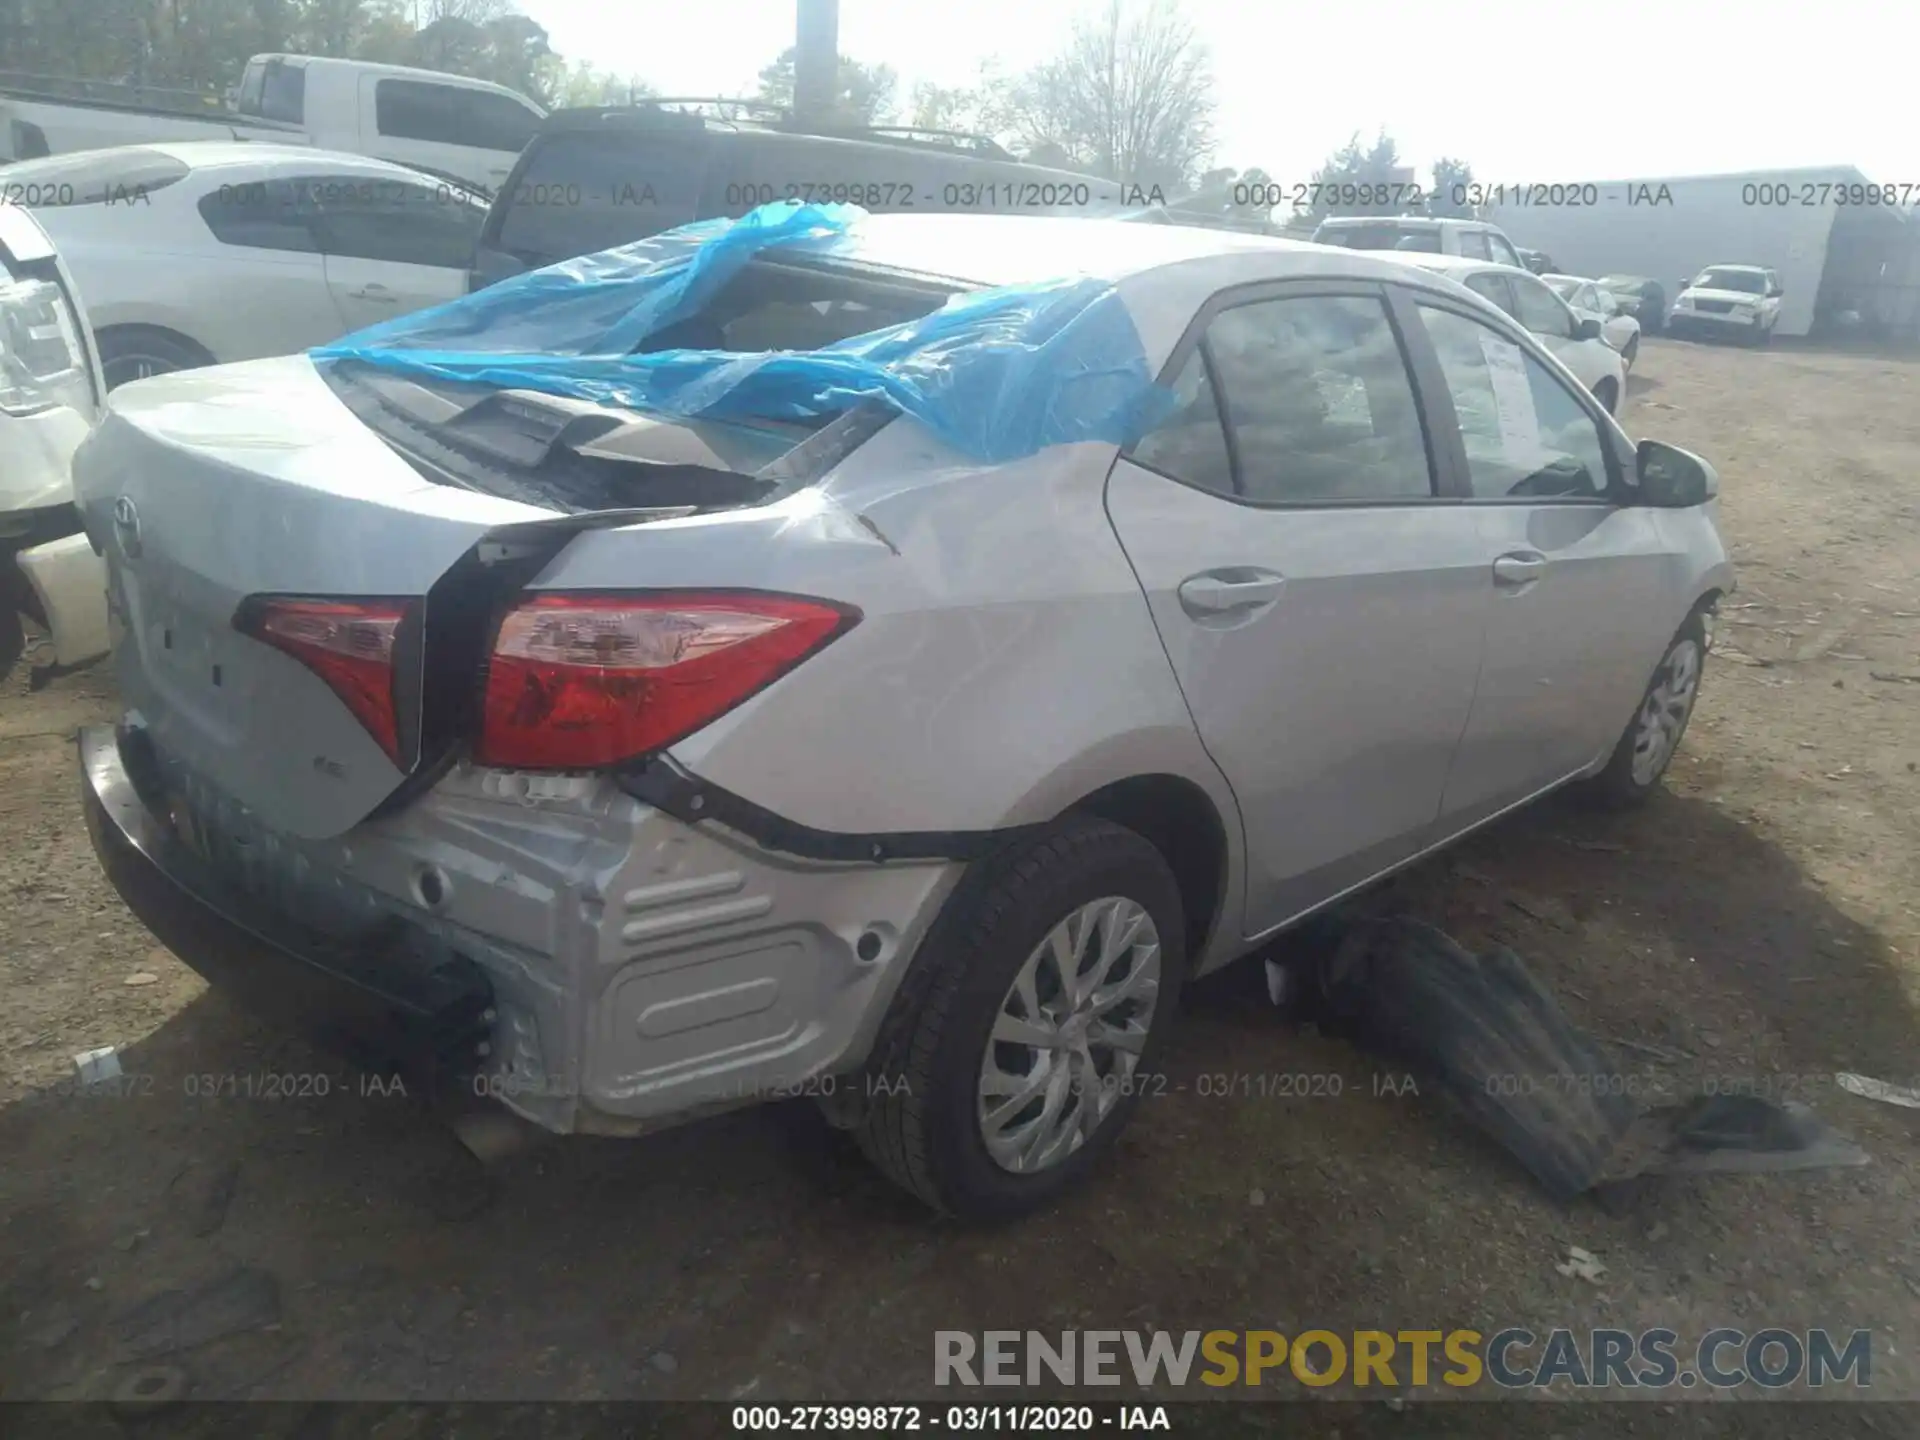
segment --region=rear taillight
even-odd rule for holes
[[[234,623],[244,633],[285,652],[321,676],[395,763],[401,764],[394,685],[396,639],[407,612],[406,602],[383,600],[331,600],[255,597],[245,605]]]
[[[778,678],[855,623],[858,613],[819,601],[749,593],[696,591],[639,595],[540,595],[523,602],[503,619],[490,659],[476,759],[486,765],[532,769],[587,769],[607,766],[664,748],[714,720]]]

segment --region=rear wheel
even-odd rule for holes
[[[1602,378],[1594,388],[1594,393],[1609,414],[1616,413],[1619,400],[1618,386],[1612,377]]]
[[[1623,351],[1623,359],[1627,367],[1631,368],[1637,358],[1639,339],[1637,334],[1629,339]]]
[[[871,1102],[858,1133],[863,1150],[888,1177],[938,1210],[972,1221],[1006,1218],[1037,1208],[1077,1182],[1118,1137],[1150,1079],[1152,1065],[1173,1017],[1184,960],[1184,923],[1177,882],[1159,851],[1136,833],[1108,822],[1076,817],[1050,833],[989,859],[964,881],[913,963],[878,1043],[868,1079]]]
[[[1708,645],[1704,613],[1696,610],[1673,638],[1605,768],[1585,785],[1588,795],[1605,805],[1624,806],[1641,803],[1659,786],[1684,735],[1698,695]]]
[[[127,382],[177,370],[195,368],[214,363],[211,355],[186,337],[155,327],[133,325],[108,328],[96,337],[105,385],[109,391]]]

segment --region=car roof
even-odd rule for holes
[[[1320,222],[1321,228],[1347,228],[1388,223],[1419,228],[1439,229],[1450,226],[1464,228],[1494,228],[1487,222],[1459,217],[1444,217],[1401,215],[1328,217]]]
[[[71,151],[16,163],[52,174],[68,163],[107,167],[116,153],[129,158],[158,156],[176,161],[194,173],[247,170],[271,170],[284,166],[302,169],[342,170],[432,182],[436,178],[410,167],[364,155],[321,149],[309,146],[233,141],[154,141],[135,145]]]
[[[1053,216],[888,213],[865,216],[852,237],[851,257],[866,264],[986,285],[1033,283],[1073,275],[1089,275],[1114,281],[1195,260],[1251,252],[1285,256],[1325,256],[1334,248],[1250,233],[1192,226],[1145,224],[1134,220]]]
[[[1392,255],[1407,264],[1449,275],[1468,273],[1493,272],[1531,276],[1532,272],[1523,268],[1480,258],[1439,254],[1427,252],[1397,251],[1372,252]]]
[[[1579,285],[1594,284],[1599,283],[1591,278],[1554,272],[1542,273],[1538,278],[1544,281],[1552,281],[1559,280]]]
[[[1717,263],[1710,263],[1701,267],[1701,274],[1710,271],[1722,271],[1761,274],[1769,273],[1767,267],[1743,264]]]
[[[333,168],[348,167],[396,174],[417,175],[423,173],[395,163],[360,154],[320,149],[312,146],[233,141],[157,141],[135,147],[171,156],[197,170],[246,166],[267,167],[282,163]]]

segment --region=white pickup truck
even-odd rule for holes
[[[250,59],[229,105],[183,92],[167,92],[0,72],[0,162],[163,140],[255,140],[300,144],[382,158],[492,192],[503,183],[523,146],[546,115],[543,109],[522,95],[493,83],[435,71],[343,59],[267,53]],[[4,172],[0,170],[0,198],[4,198]]]

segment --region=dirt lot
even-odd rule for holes
[[[568,1142],[511,1165],[490,1208],[463,1223],[436,1218],[429,1182],[448,1145],[405,1101],[360,1095],[350,1074],[236,1013],[149,939],[100,880],[77,812],[70,735],[114,708],[105,672],[68,677],[33,695],[16,678],[0,706],[0,1259],[0,1392],[11,1398],[102,1396],[133,1358],[120,1317],[152,1295],[249,1267],[273,1277],[254,1326],[178,1355],[203,1397],[929,1399],[935,1329],[1189,1328],[1670,1326],[1689,1337],[1715,1325],[1874,1328],[1873,1392],[1920,1400],[1920,1115],[1837,1092],[1836,1069],[1914,1083],[1920,1051],[1920,363],[1781,348],[1762,353],[1652,342],[1631,385],[1628,428],[1698,449],[1721,466],[1725,528],[1741,569],[1695,722],[1664,797],[1623,819],[1551,802],[1402,877],[1392,896],[1472,945],[1498,937],[1517,948],[1591,1031],[1652,1049],[1620,1049],[1621,1067],[1673,1092],[1711,1081],[1806,1098],[1875,1155],[1860,1171],[1662,1182],[1615,1206],[1554,1207],[1508,1161],[1419,1097],[1373,1095],[1374,1063],[1346,1046],[1284,1022],[1229,980],[1196,993],[1168,1068],[1185,1090],[1146,1102],[1115,1163],[1065,1207],[1010,1230],[976,1234],[930,1221],[799,1111],[757,1111],[636,1143]],[[195,1074],[324,1071],[338,1077],[324,1099],[196,1098]],[[1338,1072],[1341,1098],[1202,1097],[1198,1075]],[[114,1043],[144,1082],[122,1099],[67,1094],[74,1053]],[[1799,1418],[1796,1433],[1913,1433],[1914,1410],[1853,1405]],[[1709,1407],[1680,1405],[1678,1419],[1553,1409],[1562,1435],[1686,1425]],[[1598,1284],[1555,1273],[1569,1243],[1598,1253],[1607,1268]],[[1350,1413],[1357,1433],[1406,1421],[1378,1403]],[[1414,1405],[1458,1397],[1436,1385],[1399,1394]],[[1271,1397],[1316,1397],[1291,1377],[1268,1384]]]

